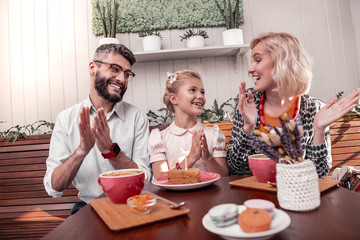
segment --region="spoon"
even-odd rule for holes
[[[274,187],[278,186],[276,184],[276,182],[272,182],[268,181],[267,183]]]
[[[177,209],[185,205],[186,203],[187,202],[182,202],[177,204],[173,204],[165,200],[160,198],[155,198],[158,200],[162,201],[167,204],[168,204],[171,209]]]

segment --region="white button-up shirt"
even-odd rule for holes
[[[147,148],[149,132],[148,120],[145,114],[141,112],[134,106],[128,103],[122,101],[115,104],[112,111],[107,114],[107,120],[110,130],[110,137],[112,141],[117,143],[126,156],[137,164],[139,168],[145,170],[147,182],[151,179],[151,170],[149,164],[149,157]],[[80,144],[80,135],[78,125],[80,118],[80,111],[83,106],[90,108],[90,121],[92,122],[96,114],[96,110],[88,97],[87,99],[63,111],[58,115],[51,139],[49,156],[46,162],[47,170],[43,181],[46,190],[48,194],[54,197],[61,197],[63,192],[55,191],[52,187],[51,177],[54,169],[62,164],[73,154]],[[104,159],[100,152],[95,144],[84,160],[77,174],[72,183],[79,190],[79,198],[85,202],[88,202],[103,193],[100,189],[98,185],[97,179],[100,174],[107,171],[115,170],[108,159]]]

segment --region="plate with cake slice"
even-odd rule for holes
[[[188,190],[195,189],[203,187],[210,185],[219,179],[220,175],[216,173],[210,172],[200,172],[199,169],[189,168],[188,170],[178,169],[170,171],[165,175],[152,180],[153,184],[162,188],[172,190]]]

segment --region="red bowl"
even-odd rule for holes
[[[99,175],[98,179],[98,183],[100,188],[113,203],[126,203],[127,199],[132,196],[140,194],[144,186],[145,180],[145,172],[140,169],[119,169],[121,170],[116,170],[103,173]]]
[[[263,154],[257,154],[255,155],[251,155],[248,157],[248,161],[250,169],[252,173],[259,182],[276,182],[276,162],[272,160]]]

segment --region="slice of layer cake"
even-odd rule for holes
[[[196,168],[190,168],[186,170],[182,169],[176,169],[172,170],[167,173],[168,180],[168,184],[183,184],[196,183],[200,182],[200,169]]]

